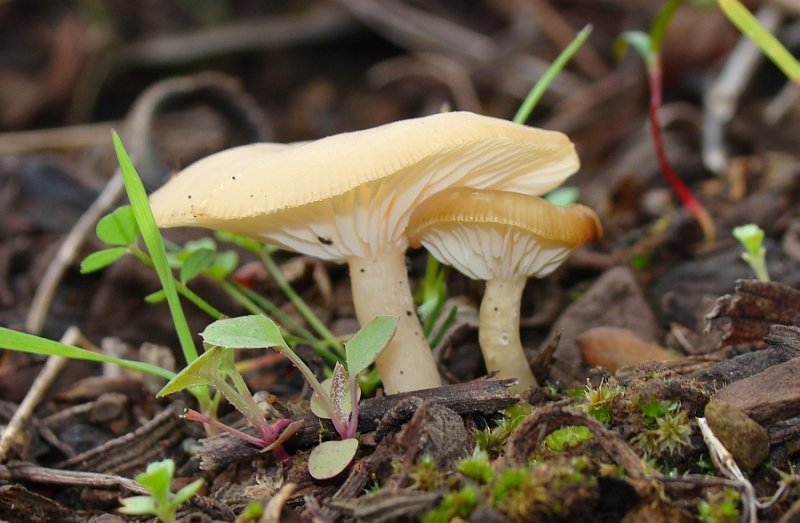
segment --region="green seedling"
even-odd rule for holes
[[[644,61],[647,69],[650,91],[649,116],[650,129],[658,163],[667,181],[676,193],[684,206],[700,225],[706,241],[712,241],[715,236],[714,224],[710,215],[688,187],[673,169],[667,157],[663,138],[659,112],[662,100],[662,75],[661,52],[666,29],[675,12],[682,4],[684,0],[669,0],[659,13],[649,34],[639,31],[630,31],[622,33],[616,43],[616,52],[619,58],[623,56],[628,46],[633,47]]]
[[[327,479],[335,476],[347,467],[355,455],[358,446],[356,436],[358,424],[358,400],[360,392],[358,385],[358,375],[370,365],[391,340],[397,327],[397,318],[392,317],[378,316],[366,325],[345,343],[346,367],[337,362],[332,376],[327,384],[320,384],[308,368],[304,364],[305,370],[293,361],[314,390],[311,401],[311,409],[317,416],[331,420],[337,433],[342,439],[338,441],[330,441],[316,447],[309,456],[309,471],[316,479]]]
[[[121,499],[123,507],[118,510],[124,514],[140,516],[153,515],[157,517],[164,523],[173,523],[176,519],[177,508],[198,492],[203,483],[203,479],[198,479],[182,488],[177,492],[173,494],[170,489],[174,474],[175,465],[172,459],[150,463],[145,472],[136,476],[135,480],[151,494],[147,496],[137,496]]]
[[[321,417],[330,419],[341,440],[325,442],[314,449],[309,457],[309,470],[316,479],[327,479],[341,472],[352,460],[357,450],[358,402],[359,393],[357,375],[369,366],[393,337],[398,320],[388,317],[378,317],[364,327],[345,344],[346,367],[338,363],[327,385],[319,382],[307,365],[294,353],[285,341],[278,326],[264,315],[253,315],[216,321],[207,327],[201,334],[207,347],[206,353],[178,374],[159,392],[159,396],[202,385],[211,385],[223,395],[248,421],[257,431],[260,437],[254,438],[190,410],[189,419],[213,424],[254,445],[273,452],[278,457],[286,457],[280,444],[301,427],[282,419],[270,425],[265,421],[242,378],[236,370],[232,350],[240,348],[271,348],[280,352],[298,368],[313,389],[312,411]]]
[[[290,423],[284,418],[271,423],[267,422],[242,377],[236,369],[233,350],[225,347],[210,345],[204,354],[186,367],[167,384],[157,395],[164,396],[175,392],[200,386],[212,386],[235,408],[239,411],[256,430],[258,436],[254,437],[228,426],[205,414],[189,409],[183,414],[186,419],[200,422],[226,432],[266,451],[270,450],[278,461],[285,461],[289,456],[282,447],[282,443],[303,426],[301,422]]]
[[[742,245],[745,250],[740,256],[751,268],[759,280],[767,283],[770,279],[766,264],[766,250],[763,244],[765,233],[758,225],[752,224],[747,224],[733,229],[732,234]]]
[[[757,18],[750,13],[746,7],[737,0],[718,0],[719,6],[731,22],[745,35],[752,40],[773,63],[782,70],[785,75],[795,83],[800,83],[800,62],[770,33],[761,25]]]

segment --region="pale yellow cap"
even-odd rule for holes
[[[602,229],[598,217],[590,208],[580,204],[557,206],[540,197],[504,191],[452,188],[435,194],[415,208],[410,218],[407,234],[413,246],[423,245],[440,261],[455,268],[471,278],[483,280],[529,276],[543,277],[555,270],[577,246],[601,237]]]
[[[157,223],[162,227],[193,226],[232,231],[325,259],[342,260],[375,252],[390,244],[399,248],[406,248],[405,230],[411,210],[432,194],[453,186],[503,190],[533,195],[547,193],[578,169],[579,163],[572,144],[565,135],[466,112],[454,112],[401,121],[366,130],[341,134],[311,142],[290,145],[256,144],[223,151],[189,166],[150,197]]]

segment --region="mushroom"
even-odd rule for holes
[[[163,227],[194,226],[231,231],[317,258],[349,263],[355,314],[362,325],[381,314],[400,318],[395,337],[376,361],[387,394],[440,386],[439,372],[418,321],[409,286],[405,257],[408,242],[405,232],[411,210],[427,197],[448,187],[463,186],[542,194],[554,188],[579,167],[572,143],[565,135],[465,112],[454,112],[395,122],[368,130],[346,133],[282,148],[266,144],[242,146],[217,153],[186,168],[151,196],[151,205],[158,224]]]
[[[556,269],[577,246],[596,239],[603,233],[597,215],[588,207],[578,204],[559,207],[539,197],[495,190],[476,190],[462,187],[445,190],[432,196],[415,208],[411,216],[407,233],[412,246],[423,245],[438,260],[455,268],[470,278],[487,281],[479,312],[479,342],[487,370],[496,373],[497,378],[517,378],[518,384],[511,389],[518,393],[537,383],[520,342],[519,325],[521,298],[528,277],[544,277]]]

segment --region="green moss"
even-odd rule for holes
[[[739,521],[739,509],[740,495],[734,488],[726,487],[720,491],[709,492],[703,500],[699,501],[697,509],[698,513],[698,519],[705,523],[734,523]]]
[[[592,438],[593,434],[590,429],[584,426],[576,425],[570,425],[558,429],[552,432],[545,438],[544,443],[547,448],[554,452],[560,452],[569,447],[575,447]]]
[[[472,486],[466,486],[455,492],[446,494],[438,507],[428,512],[421,517],[422,523],[448,523],[456,517],[467,518],[478,502],[478,493]]]
[[[488,454],[480,448],[476,448],[473,455],[460,461],[457,465],[457,470],[466,477],[481,484],[486,484],[495,478],[495,472],[489,460]]]
[[[443,486],[445,479],[445,474],[437,464],[427,455],[420,458],[409,473],[409,477],[413,480],[411,487],[419,490],[428,491],[433,491]]]

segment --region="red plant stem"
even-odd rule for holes
[[[685,208],[691,213],[701,226],[706,241],[713,241],[715,234],[713,221],[706,210],[693,194],[691,190],[675,172],[671,166],[667,157],[662,134],[659,111],[662,103],[662,81],[660,57],[656,56],[651,59],[648,64],[648,72],[650,91],[649,120],[652,137],[658,163],[665,177],[677,194]]]
[[[230,434],[254,446],[262,448],[266,446],[262,439],[256,438],[222,423],[210,416],[196,411],[192,409],[187,409],[184,413],[183,418],[188,420],[202,423],[213,427]]]
[[[182,418],[202,423],[214,427],[246,442],[256,447],[263,448],[268,446],[274,442],[278,437],[283,429],[289,425],[289,420],[285,419],[280,419],[271,425],[266,423],[262,426],[256,427],[261,438],[257,438],[226,425],[211,416],[196,411],[192,409],[186,409]],[[288,460],[290,457],[282,445],[276,445],[270,450],[277,461],[282,462]]]

